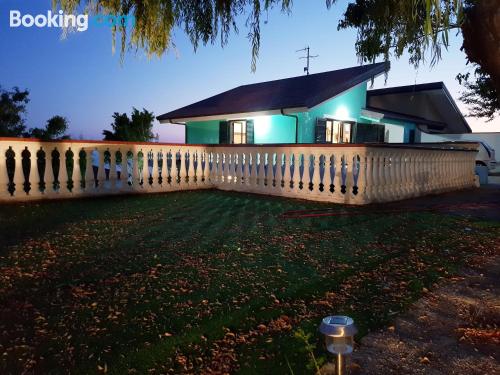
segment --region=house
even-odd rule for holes
[[[363,143],[374,142],[407,143],[419,142],[421,132],[434,133],[464,133],[472,131],[442,82],[417,85],[368,90],[368,82],[390,68],[385,62],[367,65],[241,86],[164,114],[156,118],[162,123],[185,124],[186,144],[251,144],[330,143]]]

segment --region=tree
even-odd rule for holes
[[[47,138],[52,139],[69,139],[69,135],[64,134],[68,129],[69,126],[68,121],[65,117],[59,116],[57,115],[48,120],[46,125],[45,134]]]
[[[5,137],[21,137],[26,128],[25,123],[24,116],[26,112],[26,105],[29,101],[28,97],[29,93],[27,90],[21,92],[18,87],[15,87],[10,91],[3,90],[0,86],[0,136]]]
[[[113,131],[107,130],[103,130],[104,140],[129,140],[129,134],[128,134],[130,127],[130,119],[126,113],[120,114],[117,112],[115,112],[112,117],[113,117],[114,121],[111,125]]]
[[[464,74],[460,74],[456,77],[459,81],[467,90],[462,93],[460,100],[470,106],[470,116],[487,118],[487,121],[491,121],[494,117],[500,113],[500,99],[496,94],[495,88],[492,85],[491,80],[478,66],[473,73],[475,78],[470,79],[470,72]]]
[[[24,137],[31,138],[43,139],[45,136],[45,129],[39,128],[31,128],[27,133],[23,134]]]
[[[471,5],[467,6],[465,19],[461,26],[461,30],[464,38],[463,48],[470,62],[475,64],[474,79],[470,80],[470,75],[458,75],[457,78],[460,82],[464,82],[467,91],[462,94],[461,100],[472,107],[470,115],[476,117],[486,117],[489,121],[500,114],[500,6],[497,0],[482,0],[478,1],[470,0]]]
[[[69,139],[69,135],[63,134],[69,129],[68,120],[64,117],[56,115],[49,119],[46,124],[45,128],[31,128],[28,133],[25,134],[25,136],[35,138],[46,140]]]
[[[133,108],[130,119],[126,113],[121,114],[116,111],[113,115],[114,122],[111,124],[112,130],[103,130],[104,140],[121,141],[147,142],[152,140],[154,137],[152,130],[155,117],[153,113],[144,109],[140,111],[135,108]]]
[[[456,77],[471,91],[467,94],[478,98],[476,106],[482,102],[483,111],[472,110],[471,115],[476,116],[483,114],[491,119],[494,113],[500,110],[499,104],[500,94],[500,22],[494,20],[498,15],[498,0],[411,0],[407,1],[393,0],[358,0],[349,4],[343,18],[339,24],[338,29],[356,28],[358,32],[356,47],[357,55],[362,62],[372,62],[381,57],[388,61],[391,53],[398,58],[406,51],[410,56],[410,63],[416,66],[425,61],[427,51],[431,52],[431,65],[440,61],[442,48],[449,48],[449,33],[453,31],[461,32],[464,38],[463,47],[468,59],[476,69],[473,75],[460,75]],[[473,90],[476,84],[482,86],[482,90]],[[498,100],[491,100],[491,96],[496,96]],[[472,80],[477,78],[477,84]],[[488,92],[483,89],[488,86]]]
[[[231,32],[238,32],[237,18],[248,14],[245,24],[249,28],[248,37],[252,45],[252,69],[254,69],[258,55],[260,43],[260,15],[276,5],[280,5],[283,12],[290,12],[292,0],[180,0],[176,1],[156,0],[113,0],[53,0],[54,6],[60,6],[63,11],[72,13],[77,11],[82,4],[91,13],[100,13],[126,15],[134,16],[134,27],[129,31],[126,19],[112,28],[113,42],[114,49],[116,33],[120,34],[121,50],[122,56],[128,47],[143,49],[151,56],[155,55],[160,56],[175,46],[172,35],[175,27],[182,28],[189,38],[195,50],[201,42],[204,46],[209,43],[213,44],[219,40],[222,46],[226,45]]]

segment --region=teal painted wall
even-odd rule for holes
[[[191,144],[198,144],[202,143],[207,144],[219,144],[219,120],[211,120],[209,121],[188,122],[186,125],[187,136],[186,143]]]
[[[295,143],[295,119],[290,117],[279,115],[250,117],[254,122],[254,140],[255,144],[284,143]],[[189,122],[186,124],[187,130],[187,138],[186,143],[191,144],[200,143],[219,144],[219,122],[225,119],[207,121]]]
[[[254,122],[255,144],[284,143],[295,143],[295,119],[287,116],[277,115],[270,116],[265,116],[253,117]]]
[[[413,130],[415,131],[414,137],[414,141],[416,142],[416,138],[415,140],[416,134],[416,125],[413,123],[405,123],[404,126],[404,143],[409,143],[410,139],[410,131]]]
[[[299,143],[314,143],[316,121],[318,117],[321,118],[327,117],[332,119],[358,121],[360,115],[361,109],[365,107],[366,103],[366,97],[367,83],[365,82],[332,99],[329,100],[305,112],[299,114]]]

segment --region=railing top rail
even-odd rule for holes
[[[464,151],[477,152],[477,149],[467,148],[463,146],[455,148],[451,147],[446,147],[446,144],[436,143],[434,144],[439,147],[428,146],[427,144],[422,144],[422,146],[411,144],[397,143],[373,143],[357,144],[353,143],[337,144],[332,144],[326,143],[322,144],[316,143],[302,143],[300,144],[207,144],[204,146],[219,148],[236,148],[240,147],[247,148],[261,147],[286,148],[326,148],[362,148],[366,149],[371,148],[381,148],[404,149],[427,150],[438,151],[442,150],[451,151]],[[471,142],[463,142],[466,144],[471,144]]]
[[[249,148],[265,147],[284,148],[301,148],[305,147],[310,148],[368,148],[401,149],[436,150],[477,152],[477,149],[465,148],[468,145],[475,144],[478,142],[437,142],[416,144],[394,143],[366,143],[362,144],[350,143],[339,144],[321,143],[284,143],[262,144],[189,144],[179,143],[147,142],[115,141],[93,140],[46,140],[34,138],[0,137],[0,141],[13,142],[44,143],[63,143],[76,144],[81,143],[101,145],[130,145],[159,146],[182,147],[213,147],[236,148],[240,147]]]
[[[192,144],[188,145],[183,143],[175,143],[153,142],[144,142],[122,141],[93,140],[77,140],[73,139],[51,140],[47,140],[35,138],[7,137],[0,137],[0,141],[20,142],[43,143],[77,143],[100,144],[111,144],[140,145],[148,145],[155,146],[153,145],[166,146],[208,146],[205,144]]]

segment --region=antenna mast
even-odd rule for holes
[[[304,72],[308,75],[309,75],[310,59],[318,57],[320,55],[310,55],[310,48],[311,47],[307,46],[305,48],[297,50],[296,52],[300,52],[304,51],[306,52],[306,56],[303,56],[298,59],[306,59],[307,61],[306,67],[304,67]]]

